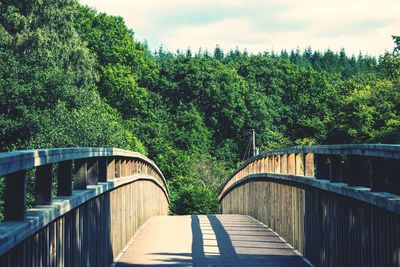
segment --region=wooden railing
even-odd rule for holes
[[[59,149],[45,149],[0,153],[0,176],[5,176],[4,211],[4,222],[0,224],[0,266],[109,266],[143,223],[152,216],[168,214],[169,206],[168,192],[165,179],[162,173],[153,161],[138,153],[112,148],[63,148]],[[35,203],[33,208],[26,210],[26,184],[27,174],[34,175],[35,185],[34,195]],[[52,196],[55,182],[57,185],[56,196]]]
[[[371,145],[358,145],[306,146],[271,151],[250,159],[239,168],[221,185],[219,198],[222,212],[227,213],[247,214],[261,221],[276,231],[317,266],[400,266],[400,213],[400,145]]]

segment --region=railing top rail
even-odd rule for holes
[[[262,153],[258,156],[252,157],[247,160],[238,168],[220,185],[219,190],[218,189],[220,195],[225,186],[237,173],[243,169],[250,163],[257,160],[270,156],[286,154],[301,153],[308,153],[330,155],[351,155],[356,156],[377,157],[397,159],[400,159],[400,145],[394,144],[338,144],[336,145],[323,145],[301,146],[296,146],[287,148],[279,149],[274,150]]]
[[[339,155],[354,155],[375,157],[394,158],[400,159],[400,145],[388,144],[343,144],[338,145],[324,145],[302,146],[298,146],[287,148],[274,150],[266,152],[261,154],[256,157],[250,158],[249,161],[253,161],[257,159],[262,158],[266,156],[275,155],[295,153],[312,153],[316,154]]]
[[[75,148],[52,148],[46,149],[24,150],[0,153],[0,176],[3,176],[12,173],[44,165],[63,161],[89,158],[94,157],[111,157],[109,156],[135,158],[141,160],[150,164],[160,175],[164,181],[166,187],[165,178],[159,168],[152,160],[137,152],[134,152],[117,148],[78,147],[77,147]]]

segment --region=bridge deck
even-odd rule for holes
[[[281,266],[303,267],[310,266],[299,255],[268,228],[246,216],[238,215],[212,215],[202,216],[172,216],[156,217],[148,221],[121,257],[116,265],[118,267],[148,266],[272,266],[276,267]]]

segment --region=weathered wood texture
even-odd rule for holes
[[[239,214],[250,215],[273,229],[297,249],[316,266],[327,266],[331,267],[342,266],[386,266],[400,266],[400,215],[385,210],[370,204],[334,193],[308,186],[304,187],[258,179],[253,181],[249,180],[230,191],[221,201],[221,206],[223,214]]]
[[[51,184],[47,174],[52,170],[41,162],[36,165],[36,178],[45,188],[37,188],[37,203],[46,205],[38,205],[25,212],[24,201],[20,201],[18,216],[9,215],[9,219],[0,224],[0,266],[109,266],[143,223],[151,217],[159,215],[168,215],[169,205],[168,193],[164,177],[156,165],[145,157],[135,153],[113,149],[103,151],[119,151],[121,156],[102,156],[94,153],[94,157],[84,158],[85,153],[81,154],[75,152],[73,161],[75,168],[74,175],[71,166],[71,157],[58,156],[52,153],[51,160],[60,159],[64,160],[59,162],[55,161],[51,164],[59,164],[58,179],[58,197],[51,199],[48,194]],[[18,171],[19,182],[17,187],[11,181],[16,181],[15,175],[11,173],[6,176],[7,187],[8,193],[17,190],[15,195],[24,200],[24,186],[18,186],[25,181],[24,171]],[[13,208],[13,197],[7,197],[5,207]],[[1,158],[3,162],[11,162],[3,153]],[[74,188],[80,190],[71,190],[72,175],[74,178]],[[25,160],[28,155],[20,156],[20,160]],[[19,166],[23,170],[31,164]],[[102,151],[102,149],[90,149],[94,151]],[[15,152],[9,154],[15,158]],[[72,148],[65,151],[76,151]],[[8,174],[8,169],[2,171]]]
[[[362,186],[370,188],[373,191],[387,192],[400,194],[400,170],[398,166],[400,163],[400,145],[333,145],[331,146],[312,146],[296,147],[272,151],[260,155],[249,159],[233,172],[222,184],[220,188],[220,195],[234,183],[249,175],[259,173],[270,173],[287,174],[299,176],[314,177],[318,179],[324,179],[339,183],[345,183],[351,186]]]
[[[400,206],[399,165],[400,145],[337,145],[325,146],[297,147],[268,152],[250,159],[239,168],[221,185],[219,198],[222,212],[226,214],[246,214],[258,219],[273,229],[307,257],[315,266],[400,266]]]
[[[158,185],[148,180],[137,180],[107,192],[86,202],[48,224],[38,232],[15,247],[0,257],[0,266],[87,266],[110,266],[114,257],[116,257],[143,223],[152,216],[168,215],[168,201]]]

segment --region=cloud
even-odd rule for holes
[[[140,1],[118,0],[82,0],[81,2],[95,7],[100,11],[124,17],[126,24],[135,31],[137,38],[141,40],[145,39],[154,50],[162,44],[171,51],[178,49],[185,50],[188,46],[195,50],[201,48],[211,50],[218,44],[226,51],[237,47],[254,52],[260,52],[273,49],[277,51],[284,49],[305,48],[310,45],[313,49],[324,50],[328,48],[338,50],[343,47],[349,52],[356,54],[361,50],[365,53],[375,55],[381,54],[386,50],[391,50],[393,46],[391,35],[399,34],[399,19],[400,1],[396,0],[335,0],[254,0],[250,1],[238,0],[180,0],[158,1],[154,0]]]

